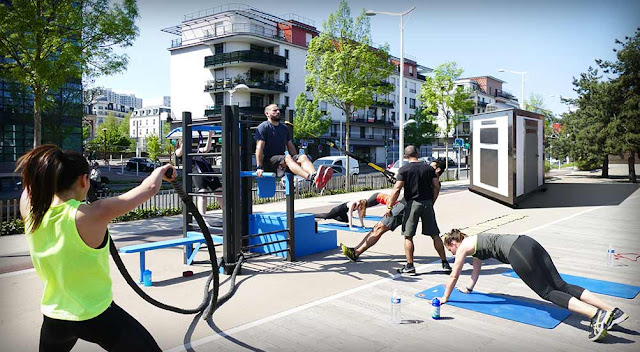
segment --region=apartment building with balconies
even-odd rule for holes
[[[474,103],[473,109],[464,113],[469,115],[486,112],[487,105],[494,103],[500,103],[519,108],[518,99],[512,94],[503,90],[503,84],[507,82],[491,76],[478,76],[474,77],[459,78],[454,81],[454,89],[461,88],[469,93],[469,97]],[[455,149],[453,149],[453,143],[455,138],[461,138],[468,141],[470,130],[470,123],[467,121],[463,121],[447,136],[442,135],[433,143],[433,149],[435,154],[441,154],[445,149],[445,144],[449,144],[449,157],[455,160]],[[445,124],[442,111],[440,114],[438,121],[440,128],[445,128]]]
[[[247,5],[230,4],[184,15],[182,23],[162,30],[180,37],[171,42],[170,52],[171,108],[173,121],[181,120],[182,111],[190,111],[194,120],[205,119],[219,113],[222,106],[226,104],[238,105],[241,113],[264,117],[263,110],[266,105],[274,103],[284,107],[283,113],[294,108],[294,101],[301,92],[306,92],[305,79],[306,74],[305,67],[308,45],[312,38],[319,34],[314,22],[299,15],[291,14],[276,16]],[[367,109],[354,112],[350,119],[350,143],[352,152],[382,165],[396,159],[399,151],[391,143],[398,140],[399,104],[404,103],[405,120],[411,118],[417,105],[416,96],[429,68],[419,65],[414,58],[405,58],[405,85],[403,102],[399,98],[399,58],[392,58],[392,62],[397,65],[397,73],[382,84],[394,84],[394,91],[387,95],[374,97],[375,103]],[[342,111],[322,101],[319,108],[330,116],[333,122],[329,131],[310,146],[309,153],[315,156],[336,155],[339,151],[321,147],[323,140],[330,139],[340,141],[344,138],[346,120]],[[246,87],[235,89],[240,83]]]

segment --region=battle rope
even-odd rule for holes
[[[203,313],[203,320],[210,320],[216,308],[228,300],[235,292],[236,285],[235,280],[241,266],[244,261],[244,257],[240,255],[230,278],[230,286],[229,291],[224,295],[218,298],[220,281],[219,280],[219,269],[218,262],[213,241],[208,228],[203,218],[189,196],[185,193],[181,185],[174,179],[171,184],[182,200],[186,208],[194,217],[204,236],[211,263],[212,271],[205,284],[203,301],[195,308],[191,309],[184,309],[165,304],[151,297],[141,289],[134,279],[130,275],[120,257],[107,228],[105,236],[109,236],[109,241],[110,253],[118,269],[125,280],[134,291],[142,298],[149,303],[159,308],[181,314],[192,314]],[[97,201],[95,191],[92,187],[88,194],[89,202]],[[167,178],[171,176],[171,170],[168,170]],[[213,288],[209,290],[212,280],[213,282]]]

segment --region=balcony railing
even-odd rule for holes
[[[287,92],[288,88],[284,81],[264,79],[236,79],[232,81],[231,79],[220,79],[216,80],[212,80],[206,81],[204,89],[205,92],[212,92],[229,90],[239,84],[244,84],[251,88],[283,92]]]
[[[239,113],[242,115],[253,115],[264,116],[264,107],[260,106],[250,106],[246,107],[239,107]],[[221,114],[221,107],[214,107],[212,108],[205,108],[205,113],[203,114],[207,117],[212,116],[216,116]]]
[[[228,53],[223,53],[205,57],[204,66],[207,67],[218,66],[234,62],[243,62],[260,63],[285,68],[287,68],[286,58],[282,56],[259,51],[253,50],[243,50],[241,51],[236,51]]]
[[[185,45],[199,43],[204,40],[214,39],[219,37],[231,35],[246,34],[254,35],[270,39],[273,39],[282,41],[286,41],[283,35],[275,29],[252,23],[240,23],[238,24],[232,24],[204,30],[204,35],[194,39],[189,40]],[[178,42],[174,40],[171,45],[171,48],[183,46],[183,42]]]
[[[371,118],[358,118],[356,119],[352,119],[351,122],[356,123],[363,123],[380,125],[387,126],[392,126],[394,122],[389,121]]]
[[[393,109],[394,107],[394,102],[383,100],[374,100],[371,106],[378,107],[383,107]]]
[[[478,101],[477,104],[478,107],[485,107],[489,104],[486,102],[482,101]]]

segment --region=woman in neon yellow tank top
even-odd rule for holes
[[[89,165],[82,155],[73,151],[63,151],[55,145],[41,145],[18,159],[16,171],[21,171],[24,190],[21,197],[20,210],[25,223],[26,235],[34,268],[45,286],[40,307],[44,316],[40,337],[40,351],[70,351],[79,338],[94,343],[109,351],[160,351],[159,347],[149,332],[137,321],[113,302],[109,265],[109,247],[106,232],[108,223],[115,218],[132,210],[158,192],[166,171],[174,167],[169,165],[156,169],[139,186],[120,196],[99,200],[88,205],[83,203],[89,189]]]

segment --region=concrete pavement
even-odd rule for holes
[[[387,234],[356,263],[347,262],[338,249],[301,258],[293,264],[264,256],[243,266],[236,295],[216,312],[211,325],[193,316],[183,316],[154,308],[136,296],[113,267],[115,301],[144,324],[165,350],[214,351],[300,351],[404,351],[431,349],[494,351],[541,351],[554,350],[577,351],[637,351],[640,338],[640,301],[601,296],[629,313],[632,317],[617,331],[612,331],[602,344],[587,341],[588,320],[572,314],[555,329],[547,330],[444,305],[442,310],[443,320],[435,322],[429,318],[430,307],[426,301],[414,298],[415,293],[446,281],[439,264],[430,239],[419,236],[416,240],[416,260],[421,276],[398,277],[394,271],[404,263],[401,235],[398,230]],[[440,230],[472,226],[505,215],[515,215],[522,218],[491,230],[500,233],[525,233],[537,239],[549,252],[560,272],[640,286],[639,262],[623,261],[612,267],[605,264],[606,250],[611,242],[619,252],[640,253],[640,216],[640,192],[637,185],[615,182],[602,183],[576,176],[556,175],[545,191],[535,194],[515,210],[465,190],[464,182],[443,184],[443,194],[435,205]],[[34,272],[9,270],[0,276],[0,338],[3,342],[3,350],[24,351],[36,349],[42,317],[39,311],[41,284]],[[146,263],[153,272],[154,286],[145,289],[151,295],[171,304],[193,308],[200,301],[207,270],[206,265],[182,266],[180,248],[149,252]],[[181,227],[180,216],[111,225],[111,232],[118,246],[172,236],[171,230]],[[538,302],[542,300],[520,281],[499,275],[510,267],[495,261],[487,261],[475,291],[497,293]],[[337,195],[296,201],[297,212],[338,204],[346,200],[369,196],[371,191],[359,194]],[[21,236],[0,237],[0,267],[4,268],[7,257],[25,254],[26,247]],[[389,296],[397,288],[403,297],[403,317],[408,324],[389,325]],[[338,241],[356,245],[364,234],[339,231]],[[137,275],[138,255],[127,255],[122,257],[133,275]],[[284,203],[255,206],[255,212],[284,210]],[[97,347],[80,341],[73,351],[98,351]],[[466,265],[460,283],[468,282],[471,267]],[[188,269],[196,272],[192,278],[182,278],[181,272]],[[383,214],[384,207],[369,209],[368,214]],[[223,275],[221,293],[229,286]],[[215,222],[215,212],[207,216]]]

